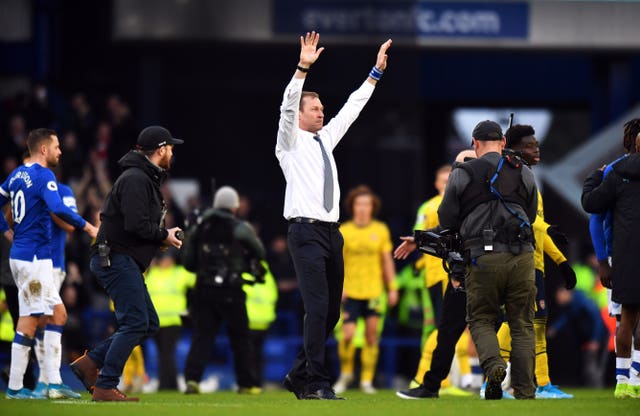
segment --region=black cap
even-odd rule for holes
[[[486,120],[477,124],[473,131],[472,136],[474,139],[482,141],[494,141],[501,140],[503,136],[502,130],[499,124],[493,121]]]
[[[139,135],[137,141],[136,148],[143,150],[153,150],[166,145],[182,144],[184,141],[172,137],[170,132],[166,128],[159,126],[149,126],[142,130]]]

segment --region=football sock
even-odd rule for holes
[[[371,345],[365,342],[361,352],[361,362],[362,366],[361,377],[361,383],[365,383],[367,382],[372,383],[374,378],[377,363],[379,354],[379,346],[376,344]]]
[[[344,341],[342,338],[338,344],[338,350],[341,367],[341,374],[353,374],[354,368],[355,346],[353,340],[349,342]]]
[[[430,333],[425,343],[423,348],[421,357],[417,371],[414,379],[422,384],[425,373],[430,369],[432,359],[432,355],[437,345],[437,340],[438,330],[436,329]]]
[[[37,328],[35,334],[35,341],[34,350],[37,361],[38,362],[39,372],[38,382],[48,384],[47,377],[47,372],[45,368],[45,357],[44,334],[44,328]]]
[[[628,383],[629,378],[630,374],[631,358],[616,358],[616,379],[618,383]]]
[[[511,347],[511,338],[510,329],[507,323],[503,322],[498,331],[497,336],[500,349],[500,354],[504,361],[506,362],[510,361]]]
[[[47,324],[44,333],[44,347],[45,355],[44,359],[47,376],[49,383],[56,384],[61,384],[62,381],[60,373],[62,349],[61,342],[61,338],[63,326],[59,325]]]
[[[33,338],[26,336],[20,332],[16,332],[12,345],[11,356],[10,374],[8,388],[12,390],[20,390],[23,386],[23,379],[29,360],[29,352],[34,342]]]
[[[633,385],[640,385],[640,351],[634,349],[632,352],[632,361],[630,371],[630,383]]]
[[[550,383],[548,363],[548,358],[546,346],[546,318],[534,321],[535,343],[535,375],[538,386],[545,386]]]
[[[484,379],[484,375],[481,367],[479,363],[479,358],[477,357],[470,357],[470,360],[469,358],[472,374],[473,386],[480,386],[482,383]]]

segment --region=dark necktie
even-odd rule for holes
[[[327,153],[319,136],[315,135],[312,137],[319,143],[321,151],[324,164],[324,207],[328,213],[333,209],[333,176],[331,168],[331,164]]]

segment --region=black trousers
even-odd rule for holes
[[[288,230],[288,241],[305,309],[303,332],[303,347],[296,357],[289,376],[295,385],[306,387],[310,392],[330,385],[330,374],[325,362],[325,345],[339,319],[344,277],[343,248],[344,242],[337,224],[317,223],[291,223]]]
[[[455,346],[466,327],[466,293],[454,290],[450,283],[448,283],[443,300],[441,320],[438,326],[437,345],[433,353],[430,369],[426,372],[423,379],[423,383],[426,388],[431,391],[439,391],[441,383],[447,376],[450,370],[455,351]]]
[[[268,331],[266,330],[250,330],[250,341],[252,345],[253,355],[252,365],[254,366],[255,371],[257,379],[257,383],[256,385],[261,387],[263,383],[264,355],[263,350]]]
[[[234,368],[238,387],[249,387],[258,386],[258,381],[252,363],[253,354],[245,302],[247,297],[241,288],[224,288],[202,285],[198,285],[195,290],[192,303],[193,325],[192,340],[185,367],[185,380],[200,382],[205,367],[209,360],[214,340],[221,323],[225,322],[234,358]]]
[[[159,390],[177,390],[177,373],[175,359],[175,351],[177,342],[182,332],[182,326],[173,326],[161,327],[153,336],[158,348],[159,368]]]

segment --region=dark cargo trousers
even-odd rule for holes
[[[491,374],[493,369],[499,366],[507,367],[501,356],[496,331],[496,322],[502,319],[501,305],[505,306],[507,320],[511,329],[512,341],[511,364],[511,383],[514,390],[514,396],[519,399],[535,398],[534,370],[535,360],[535,337],[533,328],[534,304],[536,291],[533,252],[516,255],[509,253],[489,253],[475,259],[469,275],[466,280],[467,298],[467,320],[473,340],[476,346],[481,366],[485,374]]]

